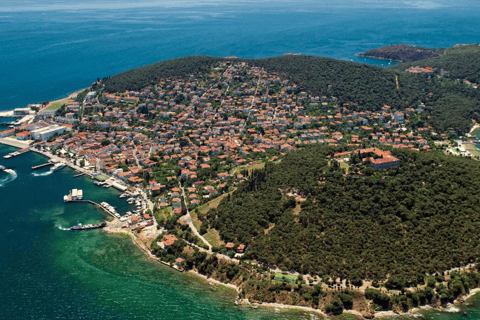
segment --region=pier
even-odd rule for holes
[[[66,202],[74,202],[72,203],[78,202],[89,203],[95,206],[100,208],[105,212],[114,218],[118,219],[118,217],[114,215],[119,213],[114,213],[112,212],[100,204],[90,200],[70,200]]]
[[[17,151],[15,151],[4,156],[3,158],[6,159],[12,158],[18,156],[27,152],[30,151],[28,148],[25,148],[21,149]]]
[[[49,166],[50,166],[55,164],[50,161],[49,161],[46,163],[35,166],[30,167],[33,169],[31,170],[34,170]]]

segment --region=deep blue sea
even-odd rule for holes
[[[248,58],[256,58],[280,55],[289,52],[348,60],[388,67],[388,62],[355,57],[355,53],[390,44],[403,43],[427,47],[447,47],[459,43],[480,43],[480,1],[465,0],[460,3],[444,0],[398,1],[389,0],[286,1],[225,1],[213,0],[141,1],[134,4],[126,1],[0,0],[0,110],[6,110],[32,103],[57,99],[88,85],[97,79],[143,65],[172,58],[191,55],[236,56]],[[98,222],[105,218],[104,214],[85,204],[63,204],[62,197],[70,188],[82,188],[87,199],[110,202],[121,210],[129,209],[116,191],[97,187],[86,178],[75,178],[68,168],[43,177],[34,177],[30,166],[46,161],[41,155],[27,154],[6,161],[2,156],[16,149],[0,145],[0,163],[14,171],[0,173],[0,302],[0,319],[310,319],[310,315],[277,313],[273,310],[252,310],[234,307],[232,294],[212,287],[190,275],[183,275],[148,260],[126,237],[108,235],[99,230],[83,233],[61,231],[57,225],[68,226],[78,223]],[[426,319],[480,319],[480,297],[476,296],[458,312],[425,312],[419,316]]]
[[[478,1],[464,0],[459,3],[445,0],[398,1],[388,0],[358,0],[316,1],[310,0],[288,1],[203,0],[149,1],[142,0],[133,4],[125,1],[21,0],[1,0],[0,5],[0,111],[32,103],[55,99],[87,86],[96,80],[129,69],[163,60],[190,55],[237,56],[247,58],[275,56],[290,52],[349,60],[387,66],[388,62],[355,57],[355,53],[385,45],[401,43],[430,47],[445,47],[460,43],[480,42],[480,5]]]

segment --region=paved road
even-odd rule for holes
[[[198,237],[209,247],[208,252],[212,254],[212,247],[210,243],[201,235],[200,234],[194,225],[187,205],[184,187],[179,182],[179,186],[182,192],[182,194],[185,206],[187,213],[185,216],[184,221],[187,222],[190,228],[197,237]]]

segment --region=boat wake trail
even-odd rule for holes
[[[13,181],[17,178],[17,174],[14,170],[10,169],[6,169],[3,171],[9,174],[6,178],[0,179],[0,187],[2,187],[6,184]]]
[[[37,177],[43,176],[47,176],[53,173],[54,172],[53,170],[49,170],[49,171],[41,173],[35,173],[35,172],[31,174]]]
[[[70,228],[64,228],[60,225],[57,225],[58,229],[65,231],[70,231]]]

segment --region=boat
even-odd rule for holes
[[[119,198],[126,198],[128,195],[124,193],[120,195],[119,194]]]
[[[65,167],[66,165],[62,163],[58,163],[54,165],[51,169],[52,172],[54,172],[61,169]]]
[[[0,165],[0,171],[2,171],[6,169],[7,168],[2,165]]]
[[[77,225],[70,228],[70,230],[75,231],[91,230],[92,229],[104,228],[106,226],[106,222],[104,221],[101,223],[97,224],[93,224],[83,225],[80,223]]]

